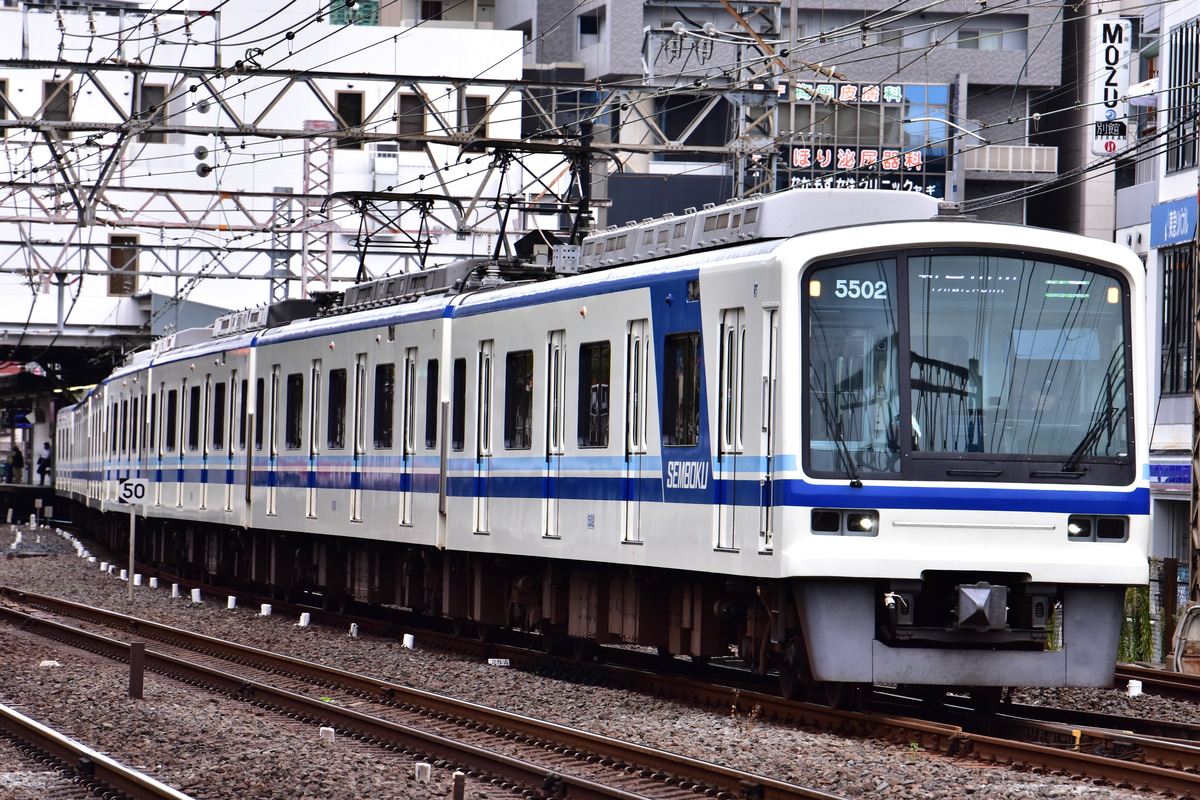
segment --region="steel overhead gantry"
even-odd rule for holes
[[[96,91],[104,100],[101,116],[88,120],[55,121],[32,115],[0,94],[7,118],[0,120],[10,147],[21,147],[23,131],[38,137],[23,142],[46,169],[10,180],[0,197],[0,221],[151,229],[178,228],[199,231],[275,232],[280,228],[270,225],[276,193],[232,190],[210,192],[172,188],[159,181],[112,180],[125,164],[130,146],[145,136],[195,136],[216,140],[210,152],[227,156],[227,165],[236,166],[247,141],[301,143],[317,139],[350,140],[358,144],[393,143],[405,150],[422,150],[430,181],[443,181],[448,163],[483,146],[520,153],[533,140],[542,155],[577,139],[582,124],[591,125],[590,149],[619,161],[620,154],[679,152],[680,142],[669,140],[652,117],[654,99],[677,93],[694,99],[692,129],[718,108],[730,89],[686,84],[680,87],[616,86],[587,83],[529,82],[266,69],[171,67],[129,63],[90,63],[9,59],[0,61],[8,69],[52,70]],[[771,116],[757,121],[754,136],[744,136],[720,146],[687,147],[689,151],[721,155],[760,173],[775,162]],[[150,77],[170,81],[162,107],[187,106],[178,113],[152,114],[119,103],[117,83],[131,76],[137,85]],[[380,101],[359,119],[346,119],[329,98],[333,84],[348,81],[360,86],[375,84]],[[471,216],[456,220],[455,229],[466,232],[497,225],[497,208],[470,202]],[[404,128],[396,110],[399,94],[418,97],[423,117],[420,133]],[[326,115],[297,127],[283,112],[294,101],[308,101],[305,106]],[[504,140],[489,131],[489,122],[520,116],[520,136]],[[755,109],[774,107],[775,91],[766,85],[760,90],[739,90],[738,100],[753,99]],[[491,170],[481,175],[474,189],[446,191],[447,198],[483,197]],[[634,117],[643,122],[640,141],[622,141],[622,123]],[[541,195],[554,192],[539,177],[533,176],[519,190]],[[233,94],[241,104],[254,97],[252,110],[234,108]],[[237,93],[216,84],[235,79]],[[468,92],[475,108],[464,115]],[[569,165],[572,155],[564,151],[563,162]],[[292,230],[305,231],[303,219]],[[196,204],[196,193],[209,199]],[[264,236],[263,251],[271,249]]]

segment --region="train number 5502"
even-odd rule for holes
[[[885,281],[837,279],[835,290],[835,296],[839,298],[856,298],[886,300],[888,287]]]

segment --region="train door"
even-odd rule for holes
[[[267,410],[268,452],[267,501],[266,515],[277,515],[278,463],[279,448],[278,441],[278,412],[281,366],[277,364],[272,366]]]
[[[762,447],[765,458],[760,504],[759,552],[769,552],[773,550],[774,514],[773,489],[773,477],[775,442],[776,383],[778,335],[778,308],[764,309],[764,357],[761,404]]]
[[[306,487],[306,517],[317,518],[317,504],[318,478],[320,465],[320,420],[321,376],[321,360],[312,360],[311,368],[309,429],[308,434],[309,442],[308,465]]]
[[[399,524],[412,525],[414,467],[416,434],[415,427],[418,352],[416,348],[408,348],[405,353],[401,413],[401,450],[400,503]]]
[[[474,478],[474,531],[479,532],[489,532],[490,463],[492,454],[492,377],[494,340],[487,340],[479,342],[478,361],[478,380],[476,434],[476,460]]]
[[[718,517],[717,545],[718,549],[734,549],[739,546],[739,528],[758,525],[750,500],[757,504],[759,488],[755,482],[751,499],[751,481],[739,472],[746,467],[749,460],[743,456],[744,444],[744,364],[746,329],[744,308],[722,310],[721,329],[719,401],[719,423],[717,477]]]
[[[228,387],[222,400],[224,407],[221,412],[228,421],[224,433],[226,440],[226,456],[224,488],[225,492],[225,511],[233,511],[234,484],[235,434],[234,430],[238,405],[239,372],[235,369],[231,371]]]
[[[199,424],[193,423],[199,430],[199,438],[198,447],[201,457],[199,509],[208,509],[208,495],[210,460],[212,454],[210,443],[210,423],[212,396],[212,374],[207,374],[205,380],[202,396],[196,411],[200,416]]]
[[[364,352],[356,355],[354,384],[353,425],[353,455],[350,479],[350,508],[352,521],[363,521],[362,497],[362,470],[365,451],[365,411],[367,356]]]
[[[184,479],[185,475],[184,466],[184,459],[185,449],[182,439],[182,432],[184,428],[183,418],[186,412],[187,386],[187,380],[183,379],[181,383],[181,389],[177,391],[173,389],[168,392],[167,424],[169,428],[166,432],[168,439],[167,449],[176,455],[172,460],[175,464],[175,504],[177,508],[182,507]]]
[[[544,482],[543,536],[560,537],[560,477],[561,463],[564,452],[565,401],[564,330],[550,332],[548,348],[546,459]]]
[[[640,518],[642,499],[642,485],[641,474],[647,455],[647,404],[649,399],[647,390],[649,335],[647,319],[630,321],[627,329],[625,405],[626,410],[625,431],[625,456],[623,534],[624,541],[641,541]]]
[[[161,406],[165,401],[165,383],[160,383],[158,392],[152,391],[150,397],[150,408],[148,424],[148,430],[150,454],[150,462],[153,466],[154,488],[154,506],[162,506],[163,466],[163,451],[160,426],[163,415]],[[151,383],[152,389],[155,384]]]

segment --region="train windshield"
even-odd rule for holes
[[[1082,482],[1123,482],[1131,473],[1127,290],[1118,278],[1080,264],[1009,252],[923,252],[823,266],[811,271],[806,282],[807,466],[816,474],[904,474],[926,479],[970,478],[1026,479],[1056,475],[1088,478]]]

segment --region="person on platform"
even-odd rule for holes
[[[51,474],[52,464],[52,454],[50,442],[45,442],[37,460],[37,470],[39,477],[39,485],[45,485],[46,477]]]
[[[25,463],[23,456],[19,447],[14,448],[8,462],[8,470],[6,470],[6,482],[13,483],[22,483]]]

